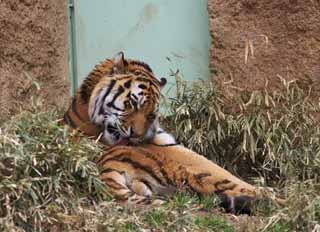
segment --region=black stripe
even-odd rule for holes
[[[153,193],[154,191],[152,187],[148,181],[144,179],[139,179],[139,181],[146,185]]]
[[[124,158],[124,159],[120,156],[126,156],[126,154],[122,153],[114,157],[110,158],[107,158],[105,161],[104,158],[109,154],[113,152],[111,151],[110,153],[106,153],[98,159],[96,163],[100,166],[104,166],[107,162],[112,161],[125,162],[129,164],[134,168],[141,169],[163,185],[165,185],[169,184],[174,185],[168,174],[164,168],[163,169],[163,165],[161,161],[153,158],[152,156],[148,155],[150,153],[148,153],[141,149],[141,151],[139,148],[140,154],[143,154],[148,158],[155,162],[157,165],[163,178],[165,179],[166,183],[163,183],[163,182],[159,177],[155,175],[152,169],[152,168],[145,167],[138,163],[134,161],[133,161],[129,158]]]
[[[138,163],[131,160],[130,157],[126,158],[123,159],[123,156],[128,156],[125,151],[128,149],[123,149],[123,151],[115,156],[111,158],[108,158],[109,155],[112,155],[113,152],[117,152],[117,147],[112,146],[114,147],[109,148],[104,155],[100,156],[96,162],[99,166],[103,166],[109,161],[127,162],[127,163],[133,165],[131,166],[135,168],[140,168],[152,177],[163,185],[172,184],[170,185],[175,185],[173,181],[170,179],[168,174],[164,168],[162,163],[160,160],[153,158],[154,157],[149,155],[151,154],[142,149],[139,149],[140,154],[151,160],[156,163],[158,167],[163,178],[164,178],[166,182],[167,183],[163,184],[163,181],[158,178],[160,177],[155,176],[154,172],[153,172],[152,168],[145,167]],[[138,164],[135,166],[132,164]]]
[[[143,84],[139,84],[138,87],[141,89],[146,89],[147,87],[147,86]]]
[[[117,129],[119,128],[112,126],[114,125],[108,124],[106,128],[107,132],[111,134],[112,133],[119,130]]]
[[[136,76],[146,76],[153,79],[156,79],[153,74],[144,70],[135,70],[134,73]]]
[[[123,112],[126,110],[119,108],[112,103],[108,103],[107,106],[111,108],[115,108],[113,109]]]
[[[105,164],[106,163],[111,159],[107,157],[113,156],[112,155],[113,153],[117,153],[119,149],[119,147],[117,145],[113,145],[108,147],[104,150],[104,153],[95,160],[95,162],[99,167],[103,167]],[[116,154],[115,157],[116,157],[123,154],[123,153],[119,154]],[[122,149],[120,148],[120,151],[125,150],[124,153],[126,150],[127,149]],[[106,159],[106,160],[103,159],[107,158]],[[103,163],[100,162],[104,161],[103,162]]]
[[[93,111],[93,115],[89,115],[89,116],[92,122],[93,119],[95,119],[95,116],[94,116],[96,113],[97,106],[98,102],[98,98],[97,99],[96,97],[94,106]],[[101,91],[100,89],[97,95],[98,96],[100,95]],[[93,116],[93,118],[90,117]]]
[[[152,168],[148,166],[144,166],[142,165],[138,162],[134,161],[128,157],[129,158],[123,158],[125,159],[121,160],[123,162],[130,163],[133,167],[144,171],[150,175],[152,177],[160,183],[163,184],[167,184],[162,181],[164,180],[162,180],[154,173]],[[162,170],[160,169],[162,168],[158,167],[160,171]]]
[[[123,189],[127,189],[127,188],[123,186],[116,181],[112,178],[108,177],[104,178],[102,176],[102,181],[105,182],[106,185],[109,185],[107,186],[117,190]],[[116,186],[113,185],[115,184]]]
[[[105,153],[99,157],[95,160],[95,162],[98,166],[102,166],[109,160],[104,161],[104,163],[102,164],[98,164],[107,156],[109,155],[106,153]]]
[[[138,104],[137,100],[138,100],[136,96],[133,94],[132,96],[134,96],[136,97],[134,98],[131,97],[131,95],[130,91],[127,96],[127,98],[128,98],[130,99],[125,101],[128,102],[129,106],[130,106],[137,110],[137,106]]]
[[[148,83],[151,85],[156,86],[158,89],[159,87],[159,85],[156,81],[149,78],[149,79],[145,77],[137,77],[137,79],[135,80],[143,82]]]
[[[67,111],[64,115],[63,117],[65,122],[74,129],[78,128],[77,127],[70,117],[68,113],[70,111]]]
[[[125,134],[128,132],[126,131],[120,126],[117,128],[120,130]]]
[[[138,97],[133,93],[130,95],[136,100],[138,100]]]
[[[205,177],[211,176],[211,173],[201,173],[193,175],[196,177],[194,178],[201,179]]]
[[[175,146],[180,145],[178,143],[166,144],[162,144],[148,143],[155,146],[164,147]]]
[[[106,97],[108,96],[116,83],[116,82],[115,80],[111,80],[111,81],[106,92],[105,93],[102,98],[102,102],[104,102]],[[103,111],[103,107],[101,107],[99,113],[101,114],[105,113]]]
[[[111,102],[109,103],[113,104],[117,98],[118,97],[126,90],[121,86],[119,86],[117,92],[114,96]]]
[[[114,112],[110,113],[106,112],[105,115],[107,116],[111,116],[112,115],[117,117],[120,115],[118,113]]]
[[[239,185],[235,184],[230,185],[232,186],[227,187],[223,187],[223,189],[224,191],[236,189],[235,188]]]
[[[192,193],[198,193],[199,194],[200,193],[201,195],[201,192],[197,190],[188,182],[186,184],[188,185],[186,186],[188,190],[191,190],[189,191],[192,195]]]
[[[124,87],[128,89],[132,86],[131,85],[132,80],[131,79],[129,80],[128,81],[124,83]]]
[[[100,167],[102,166],[110,160],[114,158],[115,157],[122,156],[128,153],[128,149],[126,146],[122,147],[121,145],[119,149],[119,145],[113,145],[111,146],[110,146],[105,149],[103,154],[96,159],[95,163],[97,163]],[[110,157],[112,158],[108,158],[108,157],[112,156]],[[115,155],[112,154],[116,153],[115,154]],[[100,162],[104,161],[103,162],[103,163]],[[103,159],[105,159],[106,157],[106,160]]]
[[[77,99],[75,98],[73,98],[71,106],[71,108],[75,115],[82,121],[84,121],[80,114],[78,113],[77,108]]]
[[[142,202],[140,201],[139,203],[147,204],[151,204],[152,200],[150,197],[146,197],[146,195]]]
[[[119,86],[117,92],[114,96],[112,100],[112,101],[107,104],[108,107],[111,107],[119,111],[124,111],[124,110],[119,108],[114,105],[115,100],[126,90],[121,86]]]
[[[232,190],[238,186],[238,185],[233,183],[230,181],[226,179],[225,180],[214,183],[214,186],[216,189],[215,193],[222,193],[228,190]],[[225,186],[223,185],[228,185],[226,184],[231,184],[231,186]]]
[[[153,93],[157,95],[157,98],[159,98],[160,92],[161,91],[158,86],[152,85],[151,86],[152,91],[153,89]]]
[[[160,169],[163,176],[166,180],[166,182],[170,185],[175,185],[175,183],[170,179],[168,174],[166,170],[165,170],[163,166],[161,166],[161,169]]]
[[[153,158],[157,156],[152,156],[148,155],[151,153],[144,151],[146,150],[140,149],[139,150],[140,154],[143,154],[144,155],[155,162],[156,162],[156,163],[160,169],[162,175],[168,184],[173,185],[174,185],[174,184],[171,179],[170,179],[168,174],[164,167],[164,166],[161,160],[155,158]]]
[[[141,61],[134,60],[130,60],[130,64],[134,65],[141,66],[147,70],[148,71],[152,73],[153,72],[149,65]]]
[[[204,184],[202,178],[207,177],[212,175],[209,173],[200,173],[198,174],[194,174],[193,176],[198,185],[204,186],[202,185]]]
[[[121,155],[107,160],[102,164],[103,166],[106,162],[113,161],[117,161],[129,164],[130,165],[134,168],[137,169],[139,169],[145,172],[155,179],[155,180],[164,185],[168,183],[165,183],[154,173],[152,168],[147,166],[144,166],[128,157],[124,158],[120,156],[123,156],[124,155]],[[159,170],[162,170],[159,168],[158,166]]]
[[[100,175],[105,174],[112,172],[117,172],[122,175],[122,174],[126,173],[123,171],[119,171],[115,169],[111,168],[107,168],[103,169],[101,172],[100,170]]]

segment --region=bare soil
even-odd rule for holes
[[[69,97],[68,72],[68,52],[66,0],[0,0],[0,85],[2,90],[0,92],[0,108],[1,110],[0,119],[5,119],[23,109],[29,109],[31,106],[31,96],[40,96],[44,99],[43,106],[62,105],[66,104]],[[39,83],[40,87],[38,91],[33,82]]]
[[[286,80],[298,79],[303,85],[311,85],[314,89],[319,90],[320,84],[320,0],[308,0],[304,1],[292,0],[262,0],[258,1],[254,0],[208,0],[208,8],[210,20],[210,28],[212,37],[211,56],[211,69],[213,78],[229,92],[234,93],[245,90],[255,90],[264,88],[267,82],[267,88],[272,90],[276,89],[279,85],[280,76]]]

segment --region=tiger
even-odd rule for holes
[[[101,141],[108,146],[96,162],[100,170],[100,178],[116,199],[128,202],[141,203],[149,203],[153,197],[169,196],[178,191],[188,191],[202,195],[215,194],[220,197],[223,206],[229,213],[250,213],[253,203],[256,199],[269,198],[273,195],[267,191],[262,191],[258,188],[241,180],[204,157],[178,144],[173,136],[161,128],[159,124],[159,99],[161,89],[167,81],[163,78],[158,80],[154,75],[149,65],[143,62],[124,58],[124,53],[120,52],[113,58],[98,64],[81,85],[64,116],[64,123],[90,137],[101,137]],[[283,204],[284,200],[275,197],[276,202]]]
[[[159,110],[160,92],[167,82],[165,78],[157,79],[149,65],[141,61],[129,59],[124,59],[124,52],[120,52],[112,59],[108,59],[95,66],[94,69],[83,82],[72,101],[71,105],[64,115],[64,122],[73,128],[78,130],[87,136],[100,137],[101,141],[107,145],[120,144],[122,140],[127,139],[133,144],[144,142],[156,141],[160,139],[171,140],[173,144],[175,141],[173,136],[165,132],[159,125]]]

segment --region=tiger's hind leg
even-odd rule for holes
[[[149,203],[152,195],[152,191],[142,182],[138,180],[133,180],[124,172],[114,170],[109,172],[103,172],[100,177],[105,184],[108,190],[117,200],[133,204]]]
[[[100,175],[100,179],[104,182],[111,193],[118,199],[127,200],[136,203],[149,203],[154,198],[158,199],[158,196],[166,196],[175,192],[176,188],[168,183],[166,177],[163,172],[161,164],[157,159],[152,159],[147,152],[142,149],[132,149],[132,147],[118,145],[108,149],[109,150],[96,161],[101,170]]]
[[[105,170],[101,173],[100,178],[105,184],[109,192],[116,198],[120,200],[124,200],[129,198],[129,197],[132,193],[129,187],[128,186],[129,183],[127,178],[126,177],[125,173],[120,172],[115,170]]]

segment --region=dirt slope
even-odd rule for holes
[[[279,82],[279,75],[287,80],[294,79],[299,79],[306,83],[312,84],[314,88],[319,89],[320,81],[320,0],[308,0],[304,1],[292,0],[262,0],[258,1],[254,0],[231,0],[227,1],[219,0],[209,0],[208,7],[211,33],[213,40],[211,48],[211,68],[213,76],[221,84],[233,79],[233,84],[240,88],[238,90],[250,89],[249,90],[262,88],[265,84],[265,79],[269,81],[269,88],[275,88]],[[229,85],[223,85],[226,90]]]
[[[67,29],[66,0],[5,0],[0,2],[0,84],[3,88],[0,92],[0,105],[1,113],[0,118],[4,119],[10,114],[14,114],[22,108],[29,108],[31,95],[37,93],[44,97],[46,106],[64,104],[69,93],[68,86],[68,70]],[[31,79],[32,79],[40,84],[41,89],[38,91],[33,87]]]

